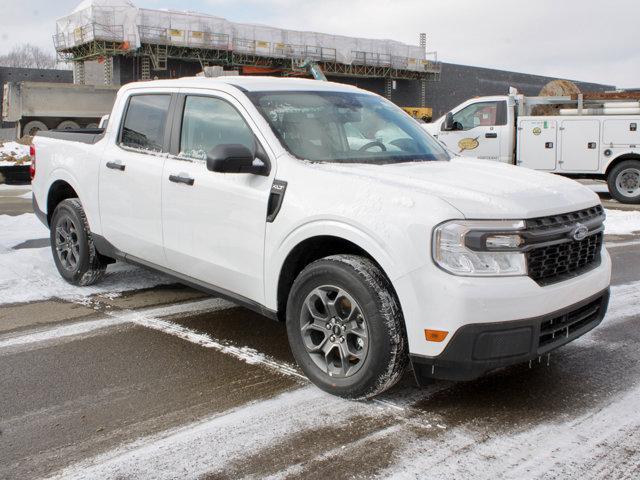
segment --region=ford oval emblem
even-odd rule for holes
[[[579,241],[584,240],[587,236],[589,232],[588,228],[584,225],[580,223],[577,223],[571,233],[572,238],[577,241]]]

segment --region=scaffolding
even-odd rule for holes
[[[440,66],[434,53],[426,53],[426,35],[421,34],[419,47],[386,40],[372,40],[338,36],[309,32],[301,32],[229,22],[222,18],[190,13],[138,9],[126,0],[89,0],[70,15],[59,20],[54,42],[59,58],[67,62],[100,61],[119,56],[141,57],[141,78],[151,78],[152,71],[165,72],[171,59],[198,62],[203,66],[220,66],[230,69],[245,67],[262,67],[280,72],[284,75],[299,75],[296,65],[306,60],[315,61],[327,75],[336,76],[420,80],[426,91],[426,82],[439,80]]]

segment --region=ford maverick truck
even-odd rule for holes
[[[590,331],[601,322],[607,308],[611,263],[603,243],[604,211],[595,193],[571,180],[545,173],[478,159],[454,158],[410,116],[380,96],[346,85],[301,79],[226,77],[181,79],[128,84],[120,89],[105,129],[41,132],[34,138],[32,171],[35,212],[50,229],[53,259],[63,279],[80,286],[99,281],[109,264],[119,260],[147,267],[286,323],[292,354],[308,378],[322,389],[348,398],[370,397],[392,386],[410,363],[419,382],[434,379],[470,380],[500,367],[536,359]]]

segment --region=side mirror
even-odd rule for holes
[[[248,173],[266,176],[269,174],[269,165],[265,155],[258,153],[257,155],[244,145],[238,144],[220,144],[213,148],[207,155],[207,169],[214,172],[225,173]]]
[[[450,131],[454,130],[454,124],[453,115],[450,111],[445,115],[445,119],[442,125],[441,130],[444,131]]]

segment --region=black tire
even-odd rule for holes
[[[50,239],[53,258],[60,275],[69,283],[78,286],[87,286],[98,282],[103,276],[107,265],[102,261],[94,245],[88,223],[80,201],[76,198],[70,198],[59,203],[53,214],[50,227]],[[72,245],[74,254],[70,253],[69,245]],[[66,255],[58,251],[66,249]],[[68,228],[70,224],[74,228]]]
[[[347,398],[370,398],[393,386],[401,377],[408,363],[406,336],[403,317],[397,300],[389,282],[379,268],[370,260],[364,257],[352,255],[335,255],[318,260],[308,265],[299,275],[294,282],[288,298],[286,319],[289,342],[295,359],[309,379],[320,388],[330,393]],[[302,330],[304,326],[317,320],[308,321],[308,301],[316,291],[321,290],[327,286],[334,286],[355,301],[356,307],[363,313],[360,317],[367,330],[366,353],[359,368],[352,374],[338,378],[329,374],[330,365],[323,370],[314,360],[306,345]],[[318,342],[331,348],[328,337]],[[332,330],[323,333],[334,338]],[[322,356],[326,357],[324,353],[317,353],[315,357]],[[329,328],[328,324],[322,324],[323,328]],[[335,310],[337,298],[332,305]],[[347,338],[345,346],[351,341]],[[332,314],[326,313],[328,319]],[[349,357],[351,362],[355,357]]]
[[[47,131],[48,127],[42,122],[38,120],[34,120],[25,124],[22,129],[22,134],[21,132],[22,137],[31,137],[35,135],[39,131]]]
[[[608,188],[611,195],[614,199],[622,203],[631,204],[640,204],[640,187],[637,183],[640,177],[640,160],[631,159],[620,162],[609,172],[607,179]],[[626,172],[632,184],[634,178],[636,182],[636,188],[625,189],[620,185],[621,175],[624,176]]]

